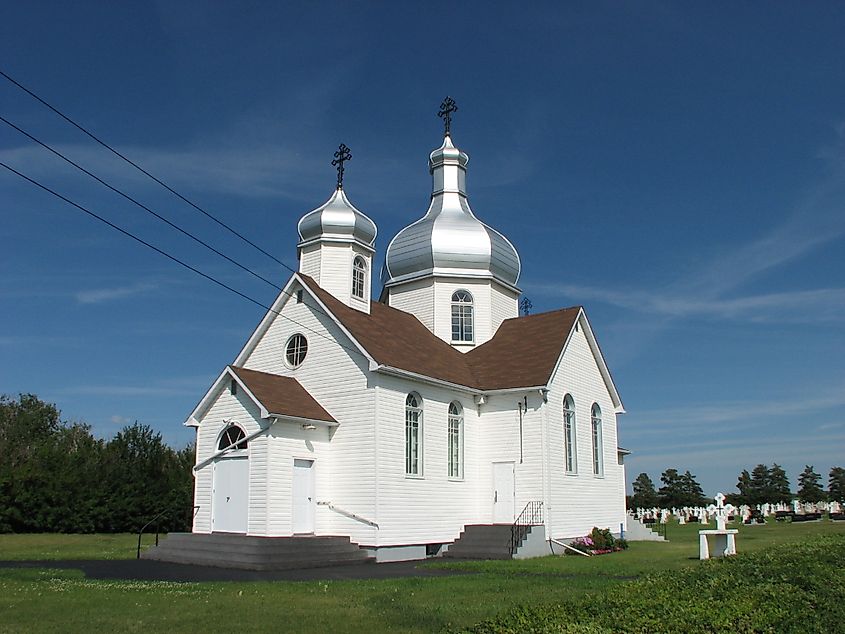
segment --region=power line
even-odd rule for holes
[[[292,268],[283,262],[207,211],[178,192],[161,180],[102,140],[87,129],[73,120],[58,109],[0,69],[0,75],[38,101],[100,145],[108,150],[163,187],[183,201],[260,252],[291,272],[297,272]]]
[[[238,262],[196,236],[164,217],[126,193],[113,186],[49,145],[40,140],[0,115],[0,120],[34,142],[92,178],[105,187],[121,196],[181,233],[238,267],[281,292],[281,287],[244,265]]]
[[[346,345],[287,316],[221,281],[157,247],[141,238],[113,223],[103,217],[34,179],[24,174],[0,160],[0,167],[4,168],[46,192],[100,221],[119,232],[196,274],[258,306],[300,327],[341,347],[365,358],[367,357],[358,350]],[[328,314],[313,305],[309,307],[323,314]],[[290,293],[285,294],[292,297]]]

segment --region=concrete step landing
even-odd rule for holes
[[[375,562],[374,558],[369,556],[346,536],[318,536],[262,537],[225,533],[200,534],[196,533],[171,533],[162,540],[159,545],[142,552],[141,558],[176,563],[262,571],[308,568]]]

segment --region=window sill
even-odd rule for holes
[[[463,482],[465,481],[464,477],[448,477],[448,481],[453,482]]]
[[[567,476],[577,476],[579,472],[575,471],[566,471],[565,474]]]
[[[423,474],[409,474],[405,473],[405,479],[416,480],[421,480],[425,479]]]

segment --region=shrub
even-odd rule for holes
[[[841,566],[845,556],[845,536],[827,536],[796,543],[783,544],[766,550],[725,559],[711,560],[684,570],[659,572],[625,584],[614,594],[590,595],[565,604],[527,608],[521,607],[478,625],[468,631],[486,634],[516,632],[617,633],[643,633],[684,632],[688,634],[719,632],[786,632],[815,633],[842,632],[845,621],[845,569]]]

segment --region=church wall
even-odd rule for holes
[[[378,443],[377,447],[378,491],[378,521],[380,528],[376,534],[378,543],[367,545],[381,546],[451,542],[458,537],[464,525],[478,521],[479,421],[471,396],[380,374],[378,378]],[[423,402],[423,462],[422,477],[405,476],[405,400],[410,391],[418,392]],[[462,403],[464,415],[464,476],[462,480],[451,480],[448,476],[447,440],[448,406],[453,399]]]
[[[351,245],[344,243],[337,243],[323,242],[320,247],[321,253],[320,277],[316,280],[320,286],[344,303],[349,305],[351,296],[351,282],[352,254]]]
[[[375,469],[373,457],[374,437],[374,390],[368,388],[368,363],[330,318],[309,307],[313,300],[305,291],[306,302],[298,305],[294,298],[288,299],[279,312],[286,317],[277,316],[243,364],[246,368],[295,378],[339,423],[330,441],[330,460],[323,457],[315,466],[319,499],[371,520],[375,512],[374,490],[375,484]],[[295,333],[302,333],[308,341],[308,351],[302,365],[295,369],[289,368],[284,359],[285,342]],[[270,529],[281,532],[289,524],[290,496],[274,495],[270,502]],[[317,530],[331,532],[351,521],[321,506],[317,511]],[[288,473],[287,463],[293,464],[290,452],[296,447],[286,442],[272,442],[270,450],[271,464],[284,466],[283,473]],[[355,522],[348,533],[354,539],[367,537],[372,530],[365,525]],[[274,478],[283,478],[274,466]],[[307,433],[315,435],[322,432],[318,429]],[[277,480],[277,486],[287,486],[281,480]],[[323,478],[328,485],[320,489]],[[344,348],[338,342],[353,349]]]
[[[415,315],[430,331],[434,332],[434,282],[430,278],[400,285],[389,289],[389,305],[393,307]]]
[[[321,262],[320,253],[320,245],[315,243],[301,249],[300,254],[300,263],[299,270],[303,273],[311,277],[315,280],[319,281],[320,277],[320,266]]]
[[[529,501],[543,501],[542,486],[543,479],[542,398],[535,392],[501,394],[489,397],[487,403],[481,406],[479,490],[481,499],[480,518],[483,523],[493,523],[493,463],[513,462],[515,491],[514,520]],[[528,409],[523,412],[522,437],[522,450],[520,454],[519,402],[527,396]]]
[[[197,434],[197,464],[206,459],[217,451],[220,434],[227,425],[224,420],[238,423],[248,435],[259,430],[260,412],[244,395],[233,396],[225,386],[201,421]],[[212,531],[213,463],[209,463],[195,473],[195,491],[194,504],[199,506],[194,516],[193,531],[205,533]],[[249,444],[250,478],[250,500],[257,499],[266,487],[266,448],[257,438]],[[258,515],[250,513],[250,525],[257,520]],[[262,513],[256,509],[256,514]]]
[[[614,406],[581,326],[578,331],[574,332],[558,371],[551,381],[547,414],[549,445],[547,457],[550,476],[550,499],[547,511],[550,533],[553,538],[568,538],[586,534],[595,526],[618,532],[620,524],[625,521],[624,484],[624,472],[617,459],[617,433]],[[573,396],[576,413],[576,440],[577,474],[565,474],[563,423],[563,398],[568,393]],[[593,471],[591,424],[591,405],[598,402],[602,412],[603,459],[604,477],[597,477]]]
[[[502,322],[507,319],[519,317],[518,298],[517,293],[494,282],[491,287],[491,332],[495,334]]]
[[[491,324],[491,282],[487,280],[481,280],[442,278],[436,278],[434,290],[434,334],[445,341],[452,344],[451,317],[452,294],[456,291],[463,289],[469,291],[473,298],[474,330],[474,343],[467,345],[454,345],[458,349],[464,351],[471,349],[487,341],[492,337]]]

